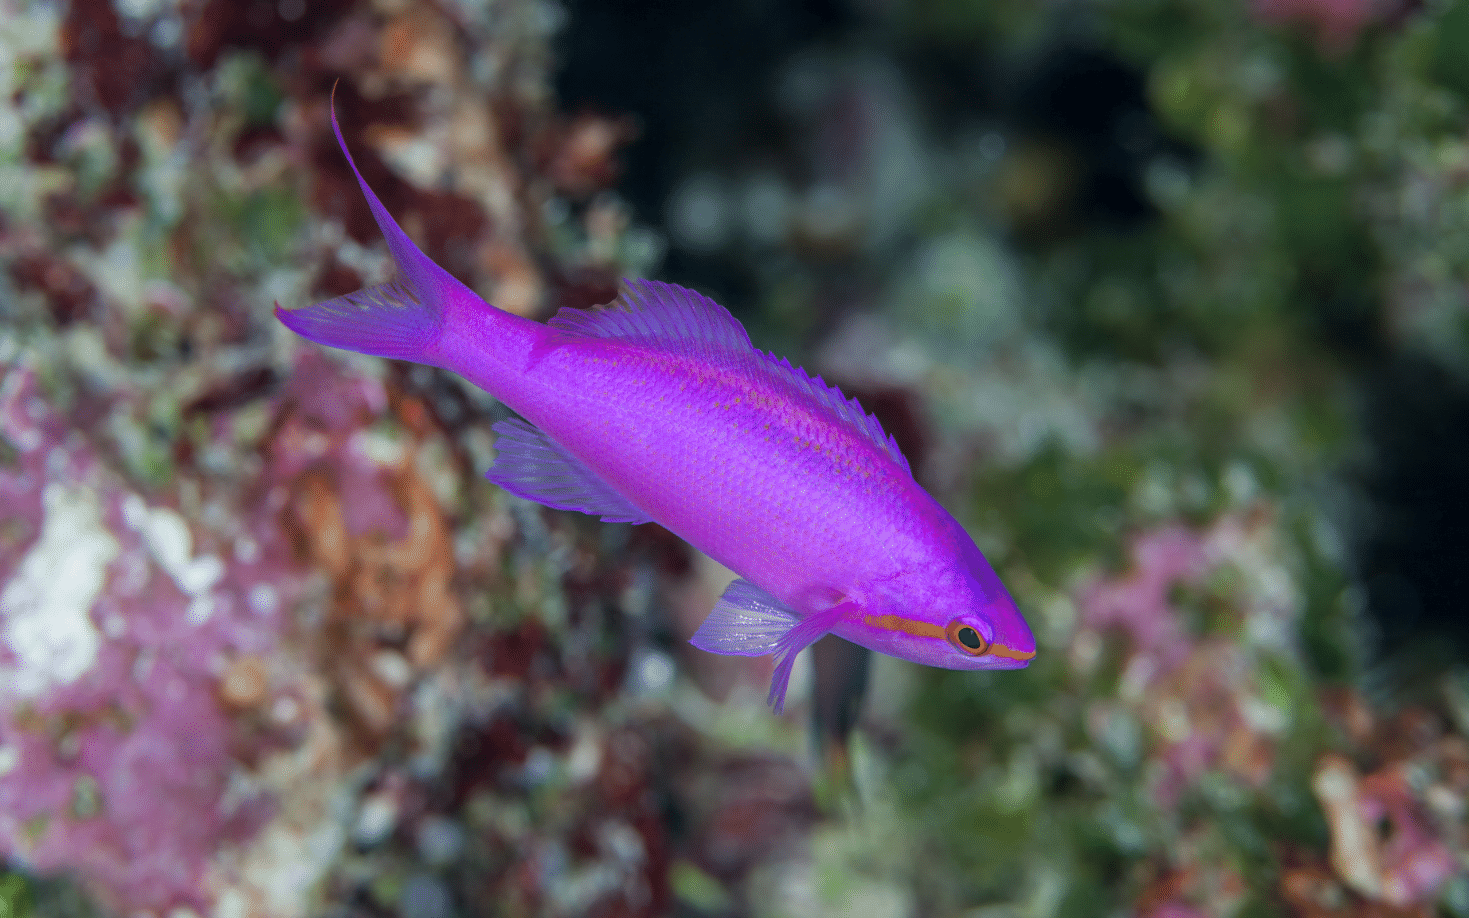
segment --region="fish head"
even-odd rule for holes
[[[1035,655],[1035,644],[1031,630],[1008,593],[1002,590],[1000,594],[979,603],[974,607],[958,610],[943,623],[946,657],[932,664],[953,669],[1016,669],[1025,667]]]
[[[874,650],[930,666],[964,670],[1016,669],[1025,667],[1035,655],[1035,642],[1030,628],[1006,590],[988,592],[971,579],[963,584],[964,579],[930,575],[918,589],[882,592],[886,595],[869,597],[860,616],[860,626],[838,632]]]
[[[1007,589],[980,550],[966,532],[961,543],[960,562],[967,588],[957,591],[973,609],[963,611],[945,623],[946,636],[953,650],[971,659],[976,665],[957,665],[950,668],[1012,669],[1025,667],[1035,655],[1036,649],[1032,631]],[[977,646],[974,639],[976,635],[982,640]]]
[[[927,665],[958,670],[1023,669],[1037,653],[1032,631],[1002,582],[977,547],[965,536],[966,546],[948,563],[912,569],[888,581],[865,597],[862,636],[856,641],[879,651]]]

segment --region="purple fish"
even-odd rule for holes
[[[487,477],[503,489],[543,504],[625,523],[657,522],[740,575],[723,594],[691,643],[712,653],[777,657],[768,702],[780,712],[796,654],[827,633],[906,660],[953,669],[1023,668],[1036,652],[1031,631],[1000,580],[968,534],[915,480],[896,444],[855,401],[782,359],[755,349],[742,325],[723,308],[695,292],[665,283],[633,280],[615,302],[590,310],[563,309],[545,325],[520,318],[485,302],[423,254],[393,220],[352,163],[333,112],[332,126],[398,266],[400,278],[306,308],[274,311],[283,324],[318,344],[446,368],[490,393],[523,417],[497,423],[497,458]]]

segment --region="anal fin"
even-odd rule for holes
[[[497,458],[486,476],[490,481],[512,493],[556,509],[573,510],[599,516],[605,521],[639,524],[652,521],[650,517],[574,456],[534,426],[518,418],[511,418],[495,424]]]

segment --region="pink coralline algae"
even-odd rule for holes
[[[212,909],[221,896],[257,905],[270,895],[250,876],[269,855],[250,846],[256,836],[302,840],[317,828],[300,823],[300,795],[313,787],[264,779],[273,754],[344,763],[373,751],[394,722],[400,697],[418,668],[440,661],[463,622],[450,588],[455,556],[436,496],[412,457],[434,430],[424,409],[406,398],[393,407],[406,432],[397,440],[374,429],[390,407],[385,389],[376,379],[342,372],[319,355],[303,352],[279,395],[260,405],[273,420],[258,450],[261,460],[210,478],[179,467],[169,489],[144,496],[125,483],[84,433],[45,398],[31,368],[12,365],[0,379],[0,432],[11,459],[0,467],[0,623],[0,853],[38,872],[72,872],[107,906],[125,914]],[[221,412],[201,449],[238,449],[230,412]],[[291,610],[325,602],[325,620],[303,630]],[[350,736],[322,722],[324,699],[339,705]],[[327,597],[311,586],[311,569],[324,572]],[[261,914],[297,914],[304,899]]]
[[[437,434],[426,410],[415,400],[399,398],[394,412],[405,428],[399,438],[375,440],[369,425],[387,409],[388,398],[380,382],[342,374],[317,353],[302,350],[280,402],[283,417],[272,439],[267,475],[284,486],[282,521],[299,559],[328,575],[331,594],[321,638],[321,662],[350,725],[369,749],[386,736],[395,721],[402,692],[415,670],[440,662],[465,623],[463,613],[449,586],[455,573],[454,551],[448,526],[432,488],[414,461],[417,449]]]
[[[1206,557],[1202,541],[1196,533],[1179,526],[1169,526],[1140,535],[1132,544],[1132,569],[1123,577],[1095,582],[1085,589],[1080,598],[1086,624],[1095,629],[1119,628],[1127,632],[1137,653],[1146,656],[1152,669],[1168,668],[1178,663],[1189,650],[1190,642],[1178,617],[1169,604],[1169,593],[1177,583],[1196,581],[1206,570]]]
[[[1265,788],[1301,705],[1271,683],[1270,669],[1298,666],[1288,627],[1300,603],[1268,511],[1223,516],[1203,531],[1170,526],[1139,534],[1132,543],[1130,569],[1122,575],[1093,582],[1078,594],[1081,627],[1072,660],[1084,665],[1101,651],[1103,633],[1123,638],[1117,698],[1093,700],[1088,709],[1088,729],[1099,745],[1115,744],[1113,725],[1127,717],[1147,726],[1149,793],[1161,811],[1170,812],[1211,773],[1238,788]],[[1330,853],[1300,848],[1283,849],[1284,870],[1276,893],[1302,916],[1427,915],[1462,863],[1464,798],[1469,791],[1469,747],[1428,712],[1410,708],[1381,725],[1355,692],[1323,693],[1318,702],[1350,748],[1317,757],[1310,784],[1330,832]],[[1218,864],[1208,826],[1183,827],[1185,843],[1175,846],[1136,904],[1140,915],[1230,914],[1220,903],[1239,900],[1244,883]]]
[[[1226,516],[1202,533],[1171,525],[1138,536],[1133,543],[1131,569],[1121,577],[1093,582],[1080,593],[1081,622],[1089,634],[1120,630],[1128,644],[1121,677],[1121,701],[1152,727],[1159,753],[1152,792],[1161,806],[1170,807],[1205,773],[1216,767],[1247,785],[1258,786],[1268,778],[1273,759],[1273,736],[1284,724],[1283,715],[1261,698],[1254,644],[1267,652],[1290,653],[1281,622],[1292,610],[1289,579],[1271,559],[1269,515]],[[1175,593],[1180,590],[1199,590],[1230,567],[1239,574],[1225,615],[1251,639],[1243,643],[1224,635],[1195,634],[1189,629]],[[1109,718],[1109,703],[1097,702],[1090,719],[1102,731]]]
[[[282,607],[299,579],[267,500],[250,502],[239,494],[230,514],[200,512],[217,523],[210,528],[191,522],[165,500],[156,503],[132,491],[107,470],[92,445],[44,400],[31,369],[12,365],[0,379],[0,432],[14,457],[0,469],[0,516],[9,521],[0,544],[0,621],[0,852],[38,871],[73,871],[105,903],[121,912],[206,906],[214,878],[210,860],[223,846],[246,839],[270,814],[267,800],[230,786],[238,765],[231,749],[240,729],[217,700],[223,676],[278,644]]]
[[[1425,780],[1432,772],[1421,763],[1396,762],[1362,778],[1349,760],[1335,753],[1320,759],[1311,784],[1331,828],[1331,866],[1348,886],[1365,898],[1400,907],[1432,902],[1458,867],[1454,853],[1440,838],[1434,814],[1425,800],[1424,785],[1438,787],[1449,800],[1454,793],[1444,784],[1431,785]]]
[[[1322,47],[1329,51],[1343,51],[1350,48],[1362,31],[1402,5],[1391,0],[1254,0],[1253,7],[1257,17],[1267,22],[1300,24],[1313,29]]]

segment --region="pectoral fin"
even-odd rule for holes
[[[738,578],[727,589],[691,640],[694,646],[715,653],[730,655],[758,656],[776,654],[776,665],[767,702],[778,715],[782,710],[793,664],[800,651],[831,631],[854,606],[849,601],[803,617],[766,592],[744,580]]]
[[[802,621],[802,617],[769,594],[745,580],[735,579],[715,604],[714,608],[690,641],[693,645],[709,652],[726,655],[761,656],[776,652],[782,637]]]

